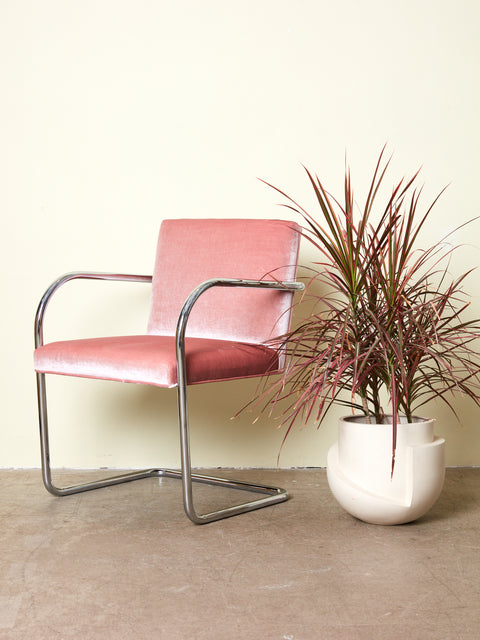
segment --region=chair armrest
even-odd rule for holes
[[[189,316],[192,309],[198,299],[204,292],[213,287],[244,287],[281,290],[290,291],[302,291],[306,286],[300,282],[285,282],[277,281],[219,278],[207,280],[194,289],[188,297],[180,312],[176,332],[176,342],[177,364],[184,361],[185,338],[186,328]]]
[[[50,285],[43,295],[38,306],[35,318],[35,348],[43,345],[43,327],[44,315],[48,304],[54,293],[63,285],[70,280],[79,279],[105,280],[148,283],[152,281],[152,276],[148,275],[140,275],[96,272],[71,272],[60,277]]]

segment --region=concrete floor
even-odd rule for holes
[[[413,524],[394,527],[367,525],[345,514],[330,495],[324,470],[266,471],[237,471],[229,475],[284,486],[291,491],[292,499],[285,503],[203,526],[195,526],[183,515],[179,481],[151,479],[63,498],[53,498],[42,487],[39,471],[0,471],[0,638],[7,640],[103,639],[130,640],[142,637],[188,640],[373,640],[403,638],[410,640],[478,640],[480,636],[480,469],[448,469],[444,492],[429,514]],[[199,486],[199,500],[206,502],[213,495],[219,508],[223,490]],[[60,473],[66,483],[73,481],[71,472]]]

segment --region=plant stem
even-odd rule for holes
[[[363,409],[367,419],[367,423],[370,424],[371,424],[371,419],[368,406],[367,399],[366,397],[362,395],[361,398]]]

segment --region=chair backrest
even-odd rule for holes
[[[248,279],[295,280],[301,228],[294,222],[278,220],[236,219],[179,219],[163,221],[160,229],[153,278],[148,334],[174,335],[179,313],[186,299],[193,289],[205,280],[218,277]],[[290,323],[290,309],[292,294],[288,292],[239,288],[214,287],[205,292],[194,307],[187,326],[187,336],[214,338],[260,344],[287,331]]]

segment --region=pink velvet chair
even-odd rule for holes
[[[153,276],[77,272],[64,275],[48,288],[39,304],[35,324],[35,346],[34,359],[37,381],[43,479],[46,489],[55,495],[61,496],[152,476],[182,478],[185,511],[192,521],[199,524],[216,520],[286,500],[289,494],[283,489],[195,474],[191,470],[186,385],[258,376],[283,367],[277,353],[268,342],[287,330],[290,322],[290,305],[294,291],[304,287],[295,281],[300,229],[294,222],[276,220],[234,219],[182,219],[164,221],[161,225]],[[52,482],[49,447],[45,374],[57,374],[144,384],[167,388],[177,387],[181,451],[181,470],[147,469],[80,485],[57,487]],[[76,278],[152,282],[150,313],[146,334],[43,343],[43,319],[49,300],[61,285]],[[195,511],[192,493],[192,481],[257,492],[263,497],[236,506],[201,515]]]

